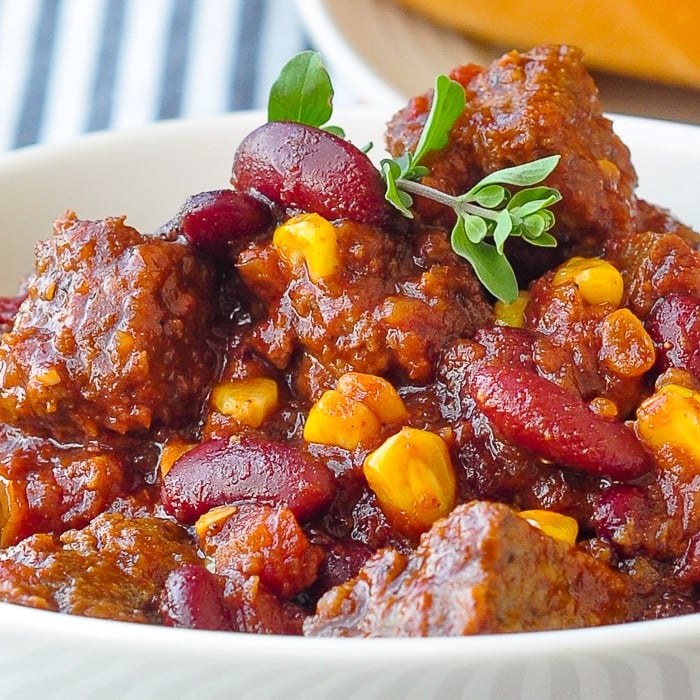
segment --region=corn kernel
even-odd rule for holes
[[[57,285],[56,281],[52,280],[47,284],[45,288],[40,295],[43,299],[47,301],[51,301],[54,299],[56,290],[57,289]]]
[[[342,394],[336,390],[327,390],[310,410],[304,428],[303,436],[306,441],[341,447],[350,450],[355,448],[362,442],[376,436],[382,430],[379,420],[369,408],[362,403]]]
[[[578,522],[573,518],[553,511],[541,509],[535,509],[533,510],[522,511],[517,514],[536,528],[553,538],[559,540],[571,545],[575,545],[578,535]]]
[[[34,377],[39,383],[45,386],[55,386],[61,382],[61,377],[56,367],[52,366],[36,374]]]
[[[387,439],[380,447],[365,458],[363,470],[369,486],[376,495],[383,511],[396,525],[414,533],[425,531],[439,518],[447,515],[454,508],[456,497],[456,482],[455,473],[447,446],[441,437],[431,432],[405,426],[400,432]]]
[[[523,326],[525,310],[530,299],[530,294],[526,291],[520,291],[515,301],[509,304],[499,300],[495,303],[494,308],[495,320],[497,325],[507,326],[519,328]]]
[[[162,478],[168,473],[176,461],[184,454],[194,447],[197,443],[191,443],[180,439],[172,438],[162,445],[159,461],[159,470]]]
[[[645,446],[664,463],[668,461],[675,465],[681,465],[695,473],[700,473],[700,392],[679,385],[667,384],[639,405],[637,410],[636,433]]]
[[[283,259],[293,266],[306,265],[310,279],[314,282],[331,275],[338,269],[339,263],[337,236],[334,226],[324,218],[315,213],[308,213],[293,217],[276,229],[273,238],[273,244],[278,250]]]
[[[253,377],[225,382],[216,385],[212,391],[212,402],[217,411],[222,414],[233,418],[242,424],[255,428],[260,427],[276,409],[279,401],[278,386],[275,380],[265,377]]]
[[[596,161],[602,178],[605,183],[612,186],[617,186],[620,180],[621,173],[616,164],[607,159],[600,159]]]
[[[124,331],[118,330],[115,333],[115,343],[117,352],[121,357],[125,357],[127,355],[133,350],[135,343],[135,339],[133,335]]]
[[[572,257],[558,268],[553,279],[553,285],[558,286],[569,283],[575,284],[583,300],[590,305],[609,303],[618,307],[622,300],[624,289],[623,279],[619,271],[607,261],[597,258]]]
[[[656,359],[656,351],[653,341],[637,316],[624,307],[609,314],[601,321],[600,330],[602,343],[599,354],[599,359],[606,368],[621,377],[637,377],[642,375],[654,366]]]
[[[408,413],[403,401],[395,388],[390,382],[383,378],[375,375],[355,372],[349,372],[340,377],[336,384],[337,391],[346,396],[362,403],[372,411],[382,424],[400,423],[407,419]]]

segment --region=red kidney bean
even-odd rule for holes
[[[197,629],[234,631],[234,627],[224,602],[221,587],[217,585],[214,575],[201,566],[189,564],[170,572],[161,595],[159,610],[163,624],[167,626]]]
[[[11,325],[17,312],[19,307],[26,297],[26,293],[25,293],[12,297],[0,297],[0,326]]]
[[[577,469],[598,476],[624,481],[635,479],[652,469],[649,457],[632,432],[624,424],[605,419],[593,413],[579,397],[532,372],[501,366],[485,366],[468,378],[470,393],[480,409],[507,440],[561,466]]]
[[[647,514],[652,510],[647,493],[637,486],[626,484],[616,484],[602,492],[595,500],[592,518],[597,536],[606,537],[611,540],[615,540],[618,532],[627,527],[631,521],[639,521],[640,514]]]
[[[646,320],[646,329],[656,345],[658,367],[663,371],[671,367],[685,369],[700,378],[700,298],[687,294],[672,294],[656,300]]]
[[[239,242],[245,243],[253,236],[266,230],[272,222],[271,208],[264,202],[246,193],[229,189],[202,192],[189,197],[173,220],[164,226],[159,233],[170,239],[182,235],[190,245],[216,258],[228,258],[231,243]]]
[[[330,469],[293,445],[262,438],[244,437],[239,440],[216,438],[204,441],[181,456],[163,478],[161,497],[166,511],[182,522],[191,523],[212,507],[253,499],[284,503],[300,521],[308,518],[329,504],[335,492],[335,479]]]
[[[316,212],[328,219],[348,218],[361,223],[380,224],[388,220],[391,209],[384,197],[385,188],[380,174],[368,157],[351,143],[335,135],[317,128],[293,122],[269,122],[256,129],[243,140],[234,157],[231,182],[239,191],[254,191],[287,208]]]
[[[486,349],[485,357],[492,358],[503,365],[516,364],[534,370],[535,364],[532,358],[537,337],[535,333],[528,329],[503,326],[492,326],[477,330],[472,339]]]

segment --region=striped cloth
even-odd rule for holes
[[[0,0],[0,151],[34,144],[64,141],[90,131],[136,127],[159,119],[207,117],[229,111],[265,107],[269,86],[287,59],[309,46],[291,0]],[[353,101],[352,93],[336,79],[336,104]]]

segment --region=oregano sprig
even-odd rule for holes
[[[386,199],[405,216],[412,217],[413,196],[419,195],[450,207],[457,216],[451,235],[451,244],[455,252],[466,259],[485,288],[498,299],[510,303],[516,299],[518,292],[517,280],[511,265],[505,256],[504,245],[509,237],[519,237],[533,245],[544,247],[556,247],[556,239],[548,232],[556,221],[549,207],[562,199],[559,190],[539,184],[555,169],[560,156],[554,155],[490,173],[462,195],[451,195],[418,182],[430,171],[422,162],[427,154],[446,146],[452,128],[466,106],[464,89],[458,83],[441,74],[436,78],[432,107],[415,150],[396,159],[384,159],[381,163],[382,174],[387,184]],[[506,184],[521,188],[514,195]]]
[[[424,162],[427,155],[444,148],[448,143],[452,129],[466,106],[465,90],[459,83],[444,75],[436,77],[432,105],[415,149],[396,158],[384,158],[379,165],[386,185],[386,199],[406,217],[413,218],[413,196],[419,196],[434,200],[452,209],[456,216],[451,235],[451,244],[456,253],[466,259],[485,288],[498,299],[509,303],[517,299],[518,287],[514,271],[505,254],[505,244],[509,238],[518,237],[535,246],[554,247],[558,242],[549,232],[555,224],[555,218],[549,207],[562,199],[559,190],[541,184],[557,166],[559,155],[553,155],[490,173],[463,194],[453,196],[420,182],[430,171]],[[343,129],[326,125],[332,115],[333,89],[330,77],[316,52],[306,51],[292,58],[285,66],[271,89],[268,110],[268,120],[290,120],[325,129],[344,137]]]

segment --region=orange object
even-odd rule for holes
[[[574,44],[583,49],[588,66],[639,78],[657,80],[673,84],[700,88],[700,43],[697,39],[697,28],[700,24],[700,4],[695,0],[684,0],[667,5],[656,0],[619,0],[613,3],[605,0],[576,0],[566,3],[555,0],[539,0],[536,4],[523,0],[503,0],[497,3],[477,3],[466,0],[398,0],[406,7],[417,11],[438,23],[502,47],[523,50],[543,43]]]

